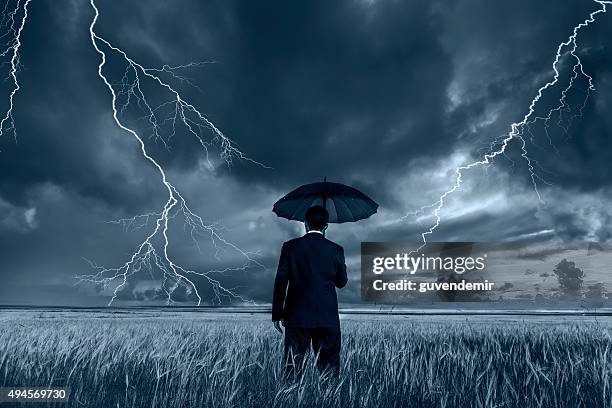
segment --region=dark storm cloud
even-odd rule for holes
[[[1,196],[21,206],[29,200],[28,195],[32,188],[49,182],[115,206],[135,211],[155,196],[155,187],[129,177],[135,173],[141,173],[135,177],[151,176],[142,163],[133,163],[127,152],[136,153],[136,145],[126,142],[126,138],[100,117],[102,107],[110,101],[96,74],[97,58],[85,36],[87,20],[76,22],[81,42],[72,41],[75,27],[65,25],[64,17],[55,13],[52,3],[32,5],[22,40],[21,60],[24,67],[20,75],[21,88],[15,103],[14,115],[17,128],[16,142],[7,136],[1,140],[2,153],[0,186]]]
[[[205,37],[202,53],[218,61],[195,74],[206,84],[204,100],[218,101],[205,109],[221,124],[225,132],[235,138],[245,152],[279,171],[273,172],[241,165],[232,170],[231,175],[261,182],[306,181],[326,175],[334,179],[355,178],[357,173],[379,174],[403,165],[411,157],[431,154],[447,147],[443,137],[427,137],[444,134],[443,117],[447,85],[453,71],[450,58],[441,47],[436,30],[436,16],[429,2],[412,2],[410,6],[387,2],[371,5],[354,2],[305,2],[301,3],[273,2],[266,3],[232,2],[223,4],[224,13],[218,10],[220,4],[210,3],[190,12],[202,17],[193,33],[184,28],[169,28],[176,20],[176,9],[170,10],[171,18],[162,12],[149,19],[142,17],[148,30],[162,30],[165,39],[175,39],[170,45],[162,41],[159,48],[172,53],[178,44]],[[136,45],[140,42],[129,25],[109,34],[118,39],[131,37]],[[147,7],[141,7],[139,13],[148,14]]]
[[[464,55],[474,61],[465,65],[470,69],[464,80],[467,91],[463,96],[471,101],[458,109],[458,113],[468,110],[473,113],[504,100],[503,111],[512,115],[500,117],[495,123],[507,126],[500,132],[507,132],[509,123],[520,121],[527,110],[527,106],[536,93],[537,88],[553,78],[551,66],[557,44],[566,40],[570,33],[568,29],[585,20],[588,13],[601,7],[596,2],[567,2],[561,9],[547,2],[533,2],[528,6],[529,12],[524,15],[523,3],[509,2],[484,7],[478,2],[450,2],[449,11],[461,14],[461,18],[450,19],[447,32],[455,34],[447,40],[461,51],[454,55]],[[612,140],[609,136],[612,124],[606,112],[610,104],[610,60],[609,39],[612,34],[610,15],[601,15],[598,23],[580,31],[578,39],[578,52],[585,70],[592,78],[596,90],[582,112],[583,116],[568,121],[569,117],[579,113],[588,87],[587,80],[579,77],[574,91],[569,92],[566,102],[571,105],[572,112],[562,112],[561,116],[553,115],[548,132],[559,153],[549,146],[544,126],[540,123],[529,128],[535,140],[528,141],[529,155],[538,161],[537,172],[549,181],[564,188],[592,191],[609,185],[610,175],[607,154],[612,147]],[[547,110],[558,105],[562,90],[568,85],[575,61],[564,52],[560,65],[559,87],[544,93],[542,101],[536,108],[536,115],[545,115]],[[509,149],[513,158],[520,160],[518,145]],[[556,125],[559,119],[568,132]],[[459,62],[457,72],[460,77],[463,70]],[[464,128],[466,122],[458,121],[459,128]],[[478,134],[493,135],[486,129]],[[500,166],[511,165],[502,160]],[[485,138],[485,147],[491,139]],[[471,115],[472,121],[478,116]]]
[[[551,65],[557,44],[598,5],[593,2],[522,2],[450,1],[230,2],[100,2],[99,32],[144,65],[158,67],[214,59],[215,63],[182,72],[201,88],[176,83],[183,93],[249,156],[274,168],[270,171],[242,161],[228,168],[215,159],[216,170],[202,173],[203,151],[180,129],[167,151],[140,126],[148,147],[201,215],[228,222],[228,234],[248,250],[257,251],[267,270],[222,278],[255,300],[268,301],[279,244],[301,232],[300,226],[273,217],[269,210],[275,199],[294,186],[326,177],[360,187],[382,205],[378,215],[357,225],[331,228],[329,234],[346,246],[351,265],[357,271],[360,240],[418,239],[426,224],[393,221],[407,209],[433,201],[452,183],[451,161],[489,144],[492,138],[508,131],[510,123],[520,120],[537,88],[551,78]],[[16,302],[28,282],[40,280],[41,287],[69,287],[73,275],[86,272],[81,256],[116,265],[125,261],[139,237],[100,222],[160,208],[165,196],[156,170],[141,157],[132,137],[117,129],[110,116],[110,96],[96,72],[100,57],[91,46],[88,29],[93,13],[88,2],[33,2],[23,39],[21,83],[15,110],[18,144],[9,137],[0,139],[0,273],[7,281],[0,298]],[[552,133],[560,154],[552,154],[540,127],[531,151],[560,191],[550,194],[546,212],[527,207],[535,198],[515,145],[509,151],[517,166],[503,159],[492,176],[471,172],[464,187],[469,193],[450,199],[439,239],[511,240],[549,231],[564,239],[610,239],[605,210],[582,211],[577,207],[594,208],[609,198],[610,106],[612,91],[610,68],[610,14],[581,35],[580,55],[597,88],[579,120],[573,121],[569,136]],[[195,269],[218,266],[209,253],[199,254],[183,236],[173,248],[173,254]],[[121,296],[135,300],[155,298],[152,287],[133,285]],[[125,67],[111,52],[105,72],[117,83]],[[61,303],[67,296],[49,288],[48,302]],[[501,194],[485,209],[481,204],[493,190]],[[39,289],[31,289],[31,302],[43,302]],[[146,89],[153,98],[164,96],[149,83]],[[138,112],[131,110],[126,120],[134,124]],[[345,299],[358,300],[357,286]],[[545,99],[547,105],[559,95],[550,93]],[[78,301],[85,293],[72,288]],[[566,68],[561,82],[569,80]]]
[[[552,76],[551,65],[557,44],[570,34],[570,29],[599,6],[593,2],[569,2],[562,9],[551,2],[517,2],[498,4],[475,2],[344,2],[268,2],[264,4],[245,2],[186,4],[183,9],[157,2],[154,6],[132,3],[106,10],[108,20],[114,14],[134,17],[105,32],[116,41],[130,46],[141,59],[156,64],[197,54],[218,62],[191,74],[204,89],[204,95],[196,95],[212,118],[251,156],[277,169],[273,172],[238,163],[229,176],[286,187],[326,176],[376,185],[381,178],[406,171],[412,159],[449,154],[461,140],[457,140],[495,106],[499,118],[462,142],[486,147],[492,138],[509,130],[509,124],[521,118],[537,88]],[[571,141],[559,136],[560,157],[537,147],[547,143],[542,127],[534,129],[538,138],[531,151],[549,173],[542,174],[557,184],[585,188],[607,185],[609,167],[605,167],[606,156],[598,153],[610,149],[606,135],[611,126],[602,119],[602,111],[593,102],[583,111],[588,126],[573,125]],[[610,33],[605,23],[584,31],[582,56],[587,71],[596,74],[596,84],[602,88],[597,97],[606,99],[606,40]],[[174,160],[184,166],[197,151],[190,143],[173,149]],[[458,104],[449,111],[448,91],[454,82],[465,89]],[[558,91],[546,96],[546,105],[559,97]],[[195,17],[177,27],[186,12]],[[567,69],[559,83],[569,80]],[[518,158],[516,146],[508,150]],[[597,175],[584,182],[590,172]]]

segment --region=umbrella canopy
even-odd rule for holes
[[[325,181],[304,185],[290,192],[274,204],[273,211],[277,215],[291,220],[304,221],[305,214],[308,208],[317,205],[325,207],[329,214],[329,223],[337,223],[352,222],[367,218],[377,212],[378,204],[359,190],[343,184]]]

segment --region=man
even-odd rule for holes
[[[274,286],[272,318],[276,329],[282,333],[280,322],[285,326],[284,354],[286,376],[300,375],[305,354],[312,344],[315,354],[318,355],[317,366],[321,372],[331,372],[334,376],[339,376],[341,338],[336,290],[345,286],[347,282],[347,276],[343,247],[325,238],[324,233],[327,228],[329,215],[323,206],[313,206],[308,209],[305,216],[306,235],[283,243]]]

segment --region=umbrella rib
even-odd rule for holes
[[[367,214],[367,211],[362,214],[359,214],[358,211],[363,211],[359,204],[359,200],[350,199],[352,198],[348,196],[345,200],[349,206],[349,208],[353,208],[351,210],[353,217],[353,222],[354,222],[364,218],[361,216]],[[360,215],[359,217],[357,216]]]
[[[294,199],[292,200],[286,200],[285,203],[290,208],[286,208],[284,212],[288,215],[282,217],[290,217],[287,219],[293,219],[291,218],[298,208],[303,200],[298,200]],[[294,203],[294,205],[290,204]]]
[[[333,208],[333,209],[335,216],[336,221],[339,220],[338,208],[337,207],[335,201],[333,197],[329,197],[328,199],[331,203],[331,205]],[[332,214],[333,213],[329,212],[329,222],[332,222]]]
[[[360,207],[363,212],[364,210],[364,214],[368,214],[369,217],[373,213],[369,206],[367,204],[369,203],[365,200],[361,199],[357,199],[354,203],[356,206]]]
[[[348,210],[348,212],[350,215],[352,219],[351,220],[347,220],[347,222],[352,222],[356,221],[353,213],[353,209],[349,206],[348,202],[343,198],[345,197],[337,197],[337,199],[343,203]]]
[[[299,203],[291,214],[290,217],[291,217],[290,219],[296,220],[300,220],[295,218],[294,218],[299,209],[301,209],[302,205],[309,200],[310,200],[310,203],[308,205],[309,208],[311,206],[313,201],[314,201],[314,198],[310,197],[308,198],[303,200]]]
[[[365,207],[365,203],[364,200],[360,199],[350,199],[349,197],[350,202],[354,207],[362,212],[363,217],[358,218],[360,219],[364,219],[370,216],[371,214],[371,210],[370,212],[369,208]]]

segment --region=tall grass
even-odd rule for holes
[[[338,381],[320,379],[312,363],[306,370],[304,378],[299,383],[281,383],[282,338],[264,321],[216,322],[149,320],[30,320],[0,322],[0,382],[5,386],[70,386],[70,403],[62,406],[87,407],[362,407],[612,407],[611,373],[612,367],[612,335],[609,328],[593,325],[539,326],[535,324],[483,325],[363,321],[346,322],[343,326],[342,374]]]

